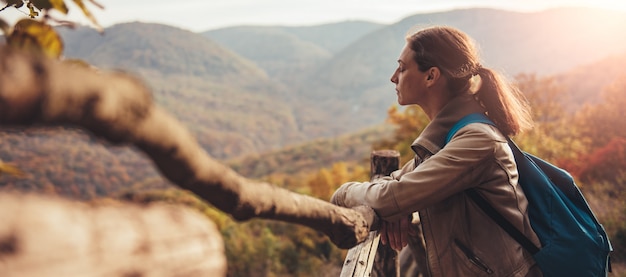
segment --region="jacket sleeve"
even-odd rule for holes
[[[382,176],[374,177],[375,179],[370,182],[349,182],[344,184],[338,189],[334,193],[331,197],[330,202],[337,205],[350,208],[361,205],[366,205],[366,203],[359,201],[350,197],[346,197],[347,188],[353,185],[364,184],[374,184],[386,182],[395,180],[399,180],[401,176],[411,171],[415,168],[415,163],[413,159],[405,164],[402,168],[397,170],[393,172],[388,176]]]
[[[426,208],[470,187],[477,186],[477,182],[480,171],[486,167],[482,166],[486,161],[495,157],[494,153],[497,142],[483,131],[466,127],[460,130],[444,148],[420,164],[413,170],[395,178],[389,177],[378,179],[371,182],[352,182],[343,184],[337,191],[333,197],[338,205],[349,207],[364,205],[372,207],[382,219],[393,221],[411,213]]]

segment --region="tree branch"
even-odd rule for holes
[[[295,193],[267,183],[249,180],[211,158],[182,124],[161,108],[154,104],[150,90],[138,79],[128,74],[117,72],[97,72],[80,66],[47,59],[40,56],[29,55],[7,47],[0,47],[0,124],[25,126],[71,124],[85,129],[115,144],[132,144],[147,154],[166,178],[180,187],[191,191],[221,210],[232,215],[236,220],[245,220],[255,217],[277,220],[304,225],[323,232],[340,248],[349,248],[366,239],[375,215],[370,208],[346,209],[315,198]]]

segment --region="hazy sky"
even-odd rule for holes
[[[407,16],[422,13],[472,7],[489,7],[522,11],[535,11],[558,6],[591,6],[626,11],[626,0],[430,0],[426,1],[422,0],[180,0],[176,1],[150,0],[95,0],[106,8],[102,10],[91,6],[99,23],[105,27],[122,22],[137,21],[163,23],[194,31],[201,31],[235,25],[309,25],[348,20],[365,20],[388,24],[396,22]],[[1,18],[14,17],[15,12],[7,10],[0,13]]]

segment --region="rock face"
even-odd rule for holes
[[[154,204],[143,206],[122,203],[90,204],[46,196],[5,193],[0,193],[0,274],[6,277],[93,276],[147,277],[152,276],[225,276],[227,268],[222,238],[216,226],[202,214],[188,208],[163,204]]]

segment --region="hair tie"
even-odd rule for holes
[[[481,64],[480,63],[476,63],[476,66],[475,64],[474,69],[472,75],[477,75],[479,74],[481,69],[483,68]]]
[[[481,76],[477,73],[471,76],[469,80],[470,86],[469,90],[470,94],[475,95],[476,98],[476,94],[480,89],[482,85],[482,80]]]

